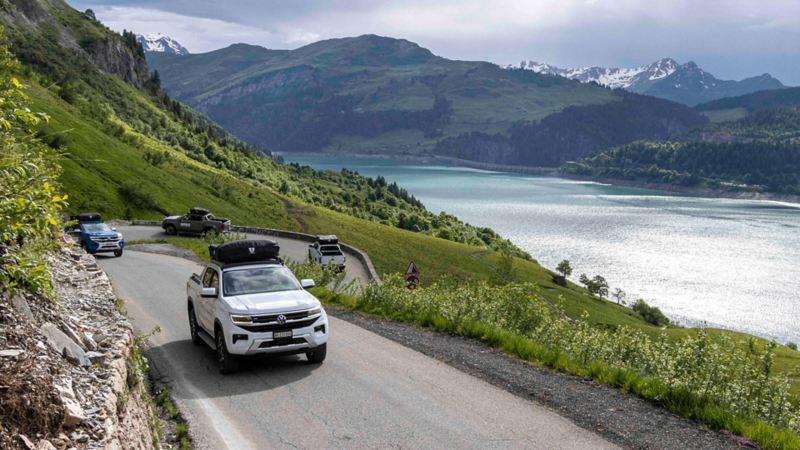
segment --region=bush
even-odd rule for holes
[[[170,159],[170,155],[167,150],[159,151],[148,150],[144,153],[143,158],[150,164],[157,167],[161,165]]]
[[[68,146],[71,140],[65,132],[60,132],[53,130],[47,125],[40,126],[35,135],[37,138],[50,147],[57,150]]]
[[[796,343],[792,342],[789,342],[785,345],[789,348],[793,350],[798,350],[798,347]]]
[[[661,326],[669,325],[670,321],[662,312],[659,308],[648,305],[643,299],[639,299],[630,307],[636,312],[646,321],[652,325]]]
[[[144,210],[157,210],[158,208],[157,204],[153,196],[139,185],[131,183],[124,183],[118,187],[118,192],[121,197],[133,207]]]
[[[47,120],[46,116],[28,111],[27,98],[20,83],[12,74],[19,72],[19,68],[6,48],[0,42],[0,149],[0,243],[0,287],[10,290],[25,289],[33,293],[50,294],[51,282],[44,259],[45,252],[57,244],[58,228],[60,221],[59,211],[65,206],[66,196],[59,195],[56,188],[59,170],[51,151],[32,136],[41,122]]]

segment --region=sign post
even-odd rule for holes
[[[409,265],[405,274],[406,287],[411,290],[413,290],[417,288],[419,284],[419,271],[415,263],[412,260]]]

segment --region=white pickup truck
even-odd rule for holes
[[[329,327],[327,315],[318,299],[305,289],[315,286],[312,279],[298,280],[278,257],[278,245],[272,240],[241,240],[209,247],[212,262],[206,265],[201,274],[193,274],[187,284],[188,316],[192,342],[196,345],[204,342],[216,351],[220,373],[229,373],[237,371],[239,357],[270,354],[305,354],[309,362],[322,363],[326,356]]]
[[[331,265],[335,266],[340,270],[345,270],[346,259],[338,243],[338,238],[334,235],[321,235],[316,237],[316,241],[309,245],[308,256],[309,260],[324,266]]]

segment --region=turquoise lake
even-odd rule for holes
[[[528,252],[546,267],[553,268],[561,259],[569,259],[574,269],[574,280],[582,273],[604,275],[612,289],[618,287],[628,292],[628,300],[640,297],[659,307],[673,320],[688,325],[704,325],[734,329],[786,341],[800,342],[800,205],[776,202],[693,197],[656,191],[547,177],[516,175],[463,168],[419,165],[410,162],[373,158],[311,154],[283,154],[284,159],[322,169],[339,170],[344,167],[372,177],[381,175],[405,188],[434,212],[446,211],[471,224],[491,227]]]

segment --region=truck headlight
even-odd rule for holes
[[[230,317],[232,322],[237,325],[251,325],[253,324],[252,320],[252,316],[248,315],[239,315],[231,314]]]
[[[312,316],[314,315],[321,314],[322,310],[321,306],[308,311],[308,316]]]

